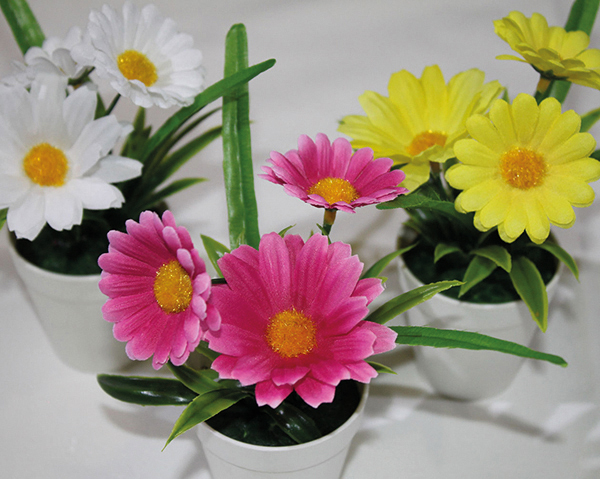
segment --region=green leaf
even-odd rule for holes
[[[164,447],[168,446],[171,441],[180,435],[198,424],[203,422],[231,406],[242,399],[247,397],[247,393],[240,390],[224,389],[217,389],[198,396],[189,404],[177,420],[169,437]]]
[[[219,126],[211,129],[199,136],[195,138],[182,147],[163,159],[160,164],[156,166],[152,175],[152,179],[146,183],[145,188],[151,190],[162,183],[169,178],[176,172],[189,160],[221,135],[221,127]]]
[[[0,228],[1,230],[6,221],[7,217],[8,208],[6,208],[0,210]]]
[[[136,203],[141,210],[147,209],[159,203],[168,197],[193,185],[206,181],[206,178],[184,178],[175,181],[158,191],[145,198],[142,198],[139,203]]]
[[[451,281],[442,281],[425,285],[404,293],[388,301],[373,312],[367,316],[366,320],[378,323],[383,324],[413,307],[429,299],[438,293],[463,283],[452,279]]]
[[[538,270],[533,262],[524,256],[519,256],[513,259],[513,266],[510,273],[510,278],[515,289],[528,307],[534,320],[543,332],[547,330],[548,312],[548,301],[546,287]]]
[[[458,246],[445,243],[438,243],[434,251],[434,263],[437,263],[440,259],[449,254],[459,252],[463,252]]]
[[[197,346],[195,351],[209,359],[210,361],[214,361],[219,355],[220,354],[210,349],[205,341],[200,341],[199,345]]]
[[[258,213],[254,189],[254,177],[252,159],[249,114],[249,101],[248,84],[243,84],[227,92],[223,97],[223,147],[224,157],[223,166],[227,201],[230,245],[233,249],[244,243],[258,249],[260,238],[258,226]],[[247,39],[245,27],[241,23],[231,26],[226,39],[225,78],[229,77],[246,68],[248,62]]]
[[[496,266],[498,266],[505,270],[506,272],[510,272],[512,265],[511,256],[507,249],[501,246],[495,245],[485,247],[476,249],[471,251],[472,254],[486,258],[494,262]]]
[[[152,136],[146,145],[141,161],[144,163],[164,142],[168,141],[177,130],[195,114],[210,103],[220,98],[229,91],[241,85],[246,83],[256,76],[270,68],[275,64],[275,60],[271,59],[240,71],[212,85],[196,96],[194,102],[189,106],[181,109],[169,118]]]
[[[465,272],[463,279],[464,284],[460,287],[459,298],[469,291],[473,287],[489,276],[497,267],[496,263],[486,257],[480,256],[475,256],[469,264]]]
[[[176,366],[169,362],[168,367],[177,379],[183,383],[187,387],[199,395],[201,395],[207,392],[224,388],[216,380],[218,377],[218,373],[211,369],[197,370],[193,369],[186,365]]]
[[[362,279],[367,278],[372,278],[379,277],[384,269],[387,267],[390,262],[399,256],[402,255],[412,249],[417,244],[415,243],[405,248],[400,249],[385,256],[379,260],[374,264],[366,271],[362,274]]]
[[[305,414],[298,408],[288,402],[284,401],[277,408],[273,409],[269,407],[263,409],[275,422],[275,424],[298,444],[302,444],[320,438],[322,435],[314,420]]]
[[[40,26],[35,17],[28,4],[25,0],[0,0],[0,7],[12,31],[14,37],[22,53],[25,54],[30,47],[35,46],[41,47],[45,38]]]
[[[473,350],[490,350],[538,360],[543,360],[563,367],[567,367],[567,362],[559,356],[540,352],[518,344],[473,332],[452,330],[437,329],[428,327],[400,326],[390,328],[398,334],[396,342],[398,344],[417,346],[428,346],[440,348],[457,348]]]
[[[581,117],[581,126],[580,131],[585,132],[589,131],[594,124],[600,119],[600,108],[591,111],[587,113]]]
[[[547,241],[538,245],[532,245],[532,247],[538,247],[543,249],[554,255],[557,259],[564,263],[569,269],[577,280],[579,281],[579,272],[578,267],[574,259],[570,254],[557,244],[550,241]]]
[[[217,262],[225,253],[229,253],[231,251],[226,246],[219,242],[205,235],[200,235],[206,252],[211,263],[219,276],[222,276],[220,269]]]
[[[387,366],[373,361],[366,361],[367,363],[375,369],[378,374],[386,373],[389,374],[397,374],[396,372]]]
[[[279,236],[280,236],[283,238],[284,238],[288,231],[292,229],[292,228],[296,226],[294,223],[293,225],[287,226],[287,227],[283,229],[278,232]]]
[[[163,378],[154,378],[100,374],[97,377],[98,382],[102,389],[111,396],[121,401],[138,404],[146,406],[179,405],[189,404],[198,395],[183,385],[181,382],[175,379]]]

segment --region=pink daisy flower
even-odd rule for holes
[[[100,256],[99,265],[103,270],[99,287],[109,298],[102,309],[104,318],[114,323],[113,334],[117,340],[127,342],[126,351],[131,359],[144,360],[153,355],[152,367],[159,369],[170,359],[173,364],[180,365],[184,363],[208,330],[218,330],[220,323],[219,312],[207,302],[211,294],[211,280],[187,230],[183,227],[176,226],[172,213],[166,210],[161,220],[156,213],[146,211],[141,213],[139,224],[131,219],[126,222],[127,233],[112,231],[108,233],[109,252]]]
[[[272,166],[263,166],[262,169],[266,174],[258,175],[274,183],[282,185],[287,193],[317,207],[353,212],[356,207],[392,200],[401,194],[409,192],[406,188],[398,186],[405,178],[404,172],[397,170],[389,171],[394,162],[388,158],[381,158],[374,160],[373,151],[369,148],[362,148],[353,153],[350,142],[343,138],[337,138],[331,145],[327,136],[319,132],[314,143],[306,134],[299,137],[297,150],[291,150],[284,155],[272,151],[269,160]]]
[[[244,386],[256,384],[255,392],[258,405],[276,407],[294,390],[310,405],[314,407],[333,400],[336,387],[341,380],[351,379],[366,383],[378,374],[364,359],[372,355],[394,349],[396,334],[385,326],[363,320],[368,312],[367,305],[383,291],[381,281],[375,278],[359,279],[363,266],[356,256],[351,256],[350,246],[340,242],[329,244],[327,236],[314,235],[305,243],[299,235],[288,235],[282,238],[275,232],[262,237],[258,251],[244,244],[219,260],[219,266],[228,284],[214,286],[211,301],[221,313],[222,324],[218,331],[210,331],[207,336],[211,349],[222,354],[211,365],[222,378],[238,379]]]

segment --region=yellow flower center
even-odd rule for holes
[[[42,143],[32,147],[23,160],[23,167],[26,174],[33,182],[41,186],[51,186],[58,187],[64,184],[68,170],[69,170],[68,161],[64,153],[59,149],[52,146],[47,143]]]
[[[292,308],[292,309],[281,312],[270,318],[266,333],[266,340],[274,352],[285,358],[294,358],[309,353],[316,345],[316,329],[314,323],[310,318]]]
[[[330,205],[340,201],[345,202],[349,204],[353,201],[360,197],[360,195],[350,182],[344,179],[338,178],[328,177],[320,180],[309,188],[308,194],[317,194],[324,198]]]
[[[537,186],[541,184],[546,174],[546,164],[542,156],[534,151],[525,148],[515,147],[503,154],[500,160],[500,172],[503,179],[512,187],[526,190]]]
[[[416,156],[434,145],[444,146],[447,139],[447,135],[441,132],[438,132],[429,130],[420,133],[416,135],[406,149],[407,153],[411,156]]]
[[[155,65],[148,59],[146,55],[135,50],[126,50],[118,56],[117,61],[118,67],[124,77],[130,80],[138,80],[148,87],[154,84],[158,80],[157,71]]]
[[[172,260],[159,268],[156,274],[153,288],[155,297],[157,302],[163,311],[167,313],[179,313],[187,309],[191,301],[193,290],[191,278],[177,260]]]

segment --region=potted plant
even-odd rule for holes
[[[130,2],[125,3],[121,13],[108,6],[92,13],[85,33],[75,26],[64,39],[46,38],[25,0],[2,0],[0,6],[24,55],[24,63],[16,66],[14,74],[0,80],[0,131],[5,145],[0,173],[0,228],[5,222],[11,234],[11,256],[18,272],[26,286],[37,314],[58,356],[71,366],[81,370],[95,372],[117,369],[129,363],[121,348],[116,348],[109,326],[101,320],[99,310],[106,299],[97,288],[100,271],[96,259],[108,248],[107,231],[123,228],[125,221],[148,209],[162,211],[169,196],[205,180],[198,177],[173,179],[173,175],[187,162],[221,134],[221,126],[214,126],[198,131],[219,109],[210,105],[232,89],[271,67],[273,61],[254,66],[204,89],[200,50],[194,48],[191,36],[178,32],[173,22],[160,14],[156,7],[149,5],[140,10]],[[177,107],[177,111],[158,127],[146,123],[146,109]],[[120,121],[113,111],[119,101],[129,101],[139,107],[133,122]],[[96,88],[109,83],[115,95],[107,105]]]
[[[223,98],[223,150],[230,247],[204,236],[203,245],[218,277],[211,278],[186,229],[177,225],[171,213],[142,212],[139,222],[128,220],[125,231],[109,232],[110,250],[98,259],[103,272],[99,288],[109,297],[102,310],[106,320],[114,324],[115,338],[125,343],[130,359],[150,360],[157,371],[166,365],[174,378],[100,374],[97,380],[106,392],[119,400],[145,405],[185,405],[166,443],[195,427],[202,442],[214,478],[339,477],[352,436],[357,430],[371,378],[391,369],[368,358],[403,343],[449,348],[488,349],[565,365],[563,358],[531,350],[521,345],[473,333],[424,327],[388,327],[384,324],[407,309],[461,282],[445,281],[424,285],[402,294],[370,312],[368,306],[383,290],[380,273],[400,252],[391,253],[366,270],[349,245],[329,239],[337,210],[347,211],[385,201],[404,193],[402,171],[390,170],[392,159],[374,159],[371,149],[353,151],[348,141],[340,138],[331,143],[325,135],[300,136],[298,150],[271,154],[270,165],[263,168],[263,178],[283,186],[287,192],[325,211],[321,232],[304,238],[283,225],[281,232],[259,234],[250,143],[248,89],[243,84]],[[225,80],[247,67],[247,42],[244,25],[234,25],[226,38]],[[206,368],[191,367],[190,355],[200,353],[209,364]]]
[[[414,246],[402,254],[402,282],[408,290],[418,284],[445,279],[458,279],[465,283],[406,314],[409,324],[427,324],[482,332],[529,345],[537,329],[545,332],[548,325],[548,304],[563,263],[577,277],[577,265],[571,256],[557,244],[550,232],[550,224],[568,229],[575,221],[574,207],[590,206],[595,195],[588,183],[600,178],[600,165],[594,139],[587,131],[600,116],[596,109],[581,117],[572,110],[562,112],[561,106],[572,83],[600,89],[600,51],[586,48],[599,2],[578,0],[573,4],[566,28],[548,26],[543,16],[536,13],[529,19],[518,11],[494,22],[496,33],[524,58],[502,55],[497,58],[529,62],[541,76],[534,96],[520,93],[511,100],[496,81],[484,84],[484,73],[474,69],[457,74],[446,84],[438,66],[426,67],[420,79],[405,70],[391,75],[388,98],[369,91],[359,98],[368,116],[350,115],[343,119],[338,130],[351,136],[354,148],[371,147],[377,156],[391,156],[408,177],[404,183],[412,192],[377,208],[404,208],[409,216],[399,239],[402,246]],[[487,353],[476,357],[464,351],[432,351],[417,350],[418,366],[439,393],[458,398],[475,399],[495,395],[509,386],[521,362]]]

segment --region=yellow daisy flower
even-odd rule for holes
[[[465,120],[474,113],[483,113],[503,89],[497,80],[484,85],[484,73],[476,68],[457,74],[446,84],[440,68],[434,65],[425,68],[420,79],[404,69],[393,74],[388,85],[389,98],[368,90],[358,98],[367,116],[351,115],[344,118],[337,130],[353,138],[351,145],[356,149],[367,147],[372,148],[376,157],[391,157],[396,164],[401,164],[406,177],[402,185],[412,191],[429,179],[430,162],[442,162],[454,156],[453,147],[457,140],[466,136]]]
[[[590,38],[584,31],[574,31],[568,32],[563,28],[556,26],[549,27],[545,18],[540,13],[534,13],[530,19],[520,12],[514,11],[504,18],[494,21],[495,32],[510,45],[513,50],[521,55],[524,59],[511,55],[500,55],[495,58],[505,60],[515,60],[528,63],[545,78],[549,80],[555,79],[566,80],[585,86],[600,89],[600,49],[588,49]]]
[[[475,115],[467,120],[467,129],[472,138],[458,141],[453,149],[461,163],[452,166],[446,173],[446,179],[452,187],[462,190],[454,203],[459,212],[475,212],[474,223],[477,230],[486,231],[497,226],[501,238],[506,242],[512,242],[525,231],[533,242],[540,244],[548,237],[551,223],[564,228],[572,226],[576,218],[572,206],[582,207],[589,206],[594,198],[594,191],[587,183],[600,178],[600,162],[588,156],[594,151],[596,143],[591,134],[580,132],[581,117],[572,110],[561,113],[561,105],[555,98],[548,98],[538,105],[532,96],[520,93],[511,105],[503,100],[496,100],[490,108],[489,117]]]

